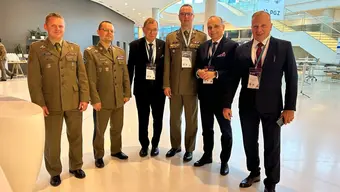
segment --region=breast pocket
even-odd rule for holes
[[[67,63],[66,66],[67,64],[67,68],[74,70],[75,70],[76,67],[77,57],[76,55],[66,55],[66,59]]]
[[[171,54],[175,54],[180,52],[180,44],[171,44],[170,46],[170,50]]]

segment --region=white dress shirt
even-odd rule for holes
[[[155,63],[156,55],[156,40],[155,38],[152,42],[148,42],[145,38],[146,42],[146,47],[147,57],[149,60],[149,51],[150,47],[149,44],[153,44],[152,47],[153,51],[152,58],[153,65]]]
[[[263,50],[263,53],[261,59],[261,63],[263,66],[265,58],[268,50],[270,39],[271,36],[269,35],[268,37],[261,42],[264,46],[262,46],[266,49]],[[260,41],[258,41],[254,39],[253,40],[251,56],[253,63],[256,64],[255,59],[256,61],[256,53],[258,46],[257,46],[259,42]]]
[[[213,53],[212,54],[213,43],[216,42],[217,42],[215,51],[215,53],[220,42],[223,37],[223,35],[221,38],[216,41],[213,41],[213,39],[210,48],[209,46],[209,50],[208,54],[209,58],[211,57]]]

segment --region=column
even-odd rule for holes
[[[217,0],[206,0],[205,3],[205,15],[204,19],[205,17],[204,24],[204,31],[207,35],[208,33],[207,26],[207,22],[210,16],[216,15]]]
[[[152,18],[155,19],[159,24],[159,8],[152,8]]]
[[[143,27],[142,26],[138,26],[138,38],[142,38],[144,36],[143,31]]]
[[[152,18],[154,18],[158,23],[158,29],[160,30],[159,14],[159,8],[152,8]],[[157,35],[157,38],[159,38],[159,32]]]

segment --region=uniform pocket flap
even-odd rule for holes
[[[77,92],[79,91],[78,85],[73,85],[73,90]]]

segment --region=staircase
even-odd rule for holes
[[[273,26],[282,32],[291,32],[295,31],[295,30],[281,22],[276,20],[272,20],[272,22]]]
[[[337,40],[326,34],[321,32],[316,32],[306,31],[306,33],[307,33],[324,44],[329,48],[333,50],[334,51],[336,51],[337,44],[338,44]]]
[[[310,31],[306,31],[307,35],[308,34],[317,40],[318,40],[329,48],[334,51],[336,51],[337,44],[338,44],[337,40],[330,36],[324,33],[316,31],[317,32]],[[277,29],[282,32],[291,32],[296,31],[290,27],[279,21],[274,21],[276,20],[272,21],[273,26]]]

